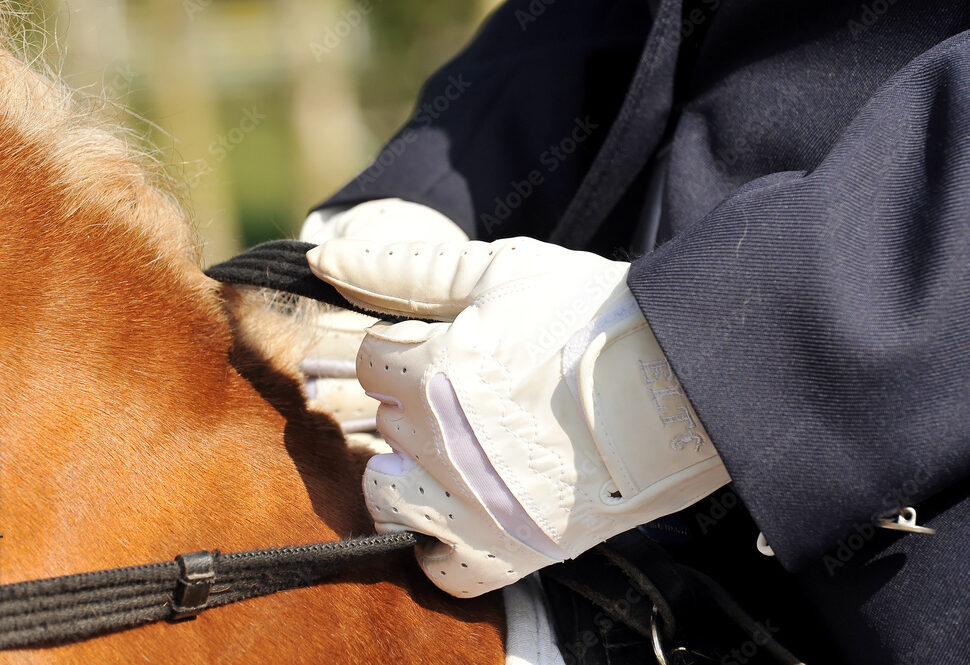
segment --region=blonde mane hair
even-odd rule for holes
[[[97,206],[128,229],[140,231],[166,257],[198,268],[200,261],[197,237],[175,193],[177,187],[139,137],[104,111],[108,103],[104,97],[75,91],[66,85],[48,60],[49,47],[32,48],[30,35],[41,31],[31,23],[27,12],[17,3],[0,1],[0,72],[4,93],[0,98],[0,124],[20,135],[19,155],[3,155],[6,164],[36,165],[38,160],[53,174],[62,191],[63,213],[69,217],[83,206]]]
[[[56,45],[32,46],[31,34],[47,35],[16,2],[0,0],[0,105],[0,159],[6,166],[10,183],[44,177],[58,192],[44,202],[58,201],[57,209],[47,211],[43,218],[57,221],[84,218],[90,233],[92,218],[104,222],[98,232],[108,235],[138,233],[138,244],[154,249],[157,264],[176,269],[177,276],[212,308],[221,307],[229,314],[237,337],[292,374],[308,348],[320,341],[312,321],[325,305],[264,289],[222,286],[217,300],[215,286],[202,275],[199,238],[187,216],[183,199],[185,186],[168,171],[145,139],[118,121],[119,109],[103,95],[78,92],[66,84],[51,61],[57,62]],[[24,203],[0,197],[0,214],[7,216],[21,214],[15,206]],[[19,178],[8,169],[22,170]]]

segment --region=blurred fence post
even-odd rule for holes
[[[224,131],[219,118],[216,92],[212,74],[213,64],[205,61],[205,50],[201,48],[207,38],[204,17],[192,15],[184,3],[167,0],[148,0],[146,9],[147,25],[153,34],[147,39],[150,56],[144,60],[153,68],[145,73],[154,120],[174,137],[176,156],[184,162],[184,177],[189,189],[190,210],[203,241],[203,255],[206,263],[214,263],[235,254],[240,248],[240,234],[236,211],[229,187],[231,179],[225,161],[215,159],[209,148]]]

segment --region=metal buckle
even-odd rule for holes
[[[877,524],[880,528],[923,534],[936,534],[935,529],[929,527],[921,526],[916,523],[916,512],[914,508],[908,506],[902,508],[897,516],[895,522],[888,519],[879,520]]]
[[[658,628],[659,614],[655,604],[652,610],[650,626],[651,632],[651,643],[655,657],[657,661],[658,665],[668,665],[665,651]]]
[[[934,528],[922,526],[916,523],[917,514],[914,508],[907,506],[902,508],[895,517],[895,521],[891,518],[878,519],[875,523],[877,527],[891,530],[895,530],[913,533],[932,535],[936,533]],[[762,531],[758,533],[757,548],[760,553],[769,557],[774,556],[774,552],[768,543]]]
[[[658,665],[684,665],[699,664],[697,657],[701,658],[704,662],[717,663],[715,659],[707,655],[682,646],[673,647],[669,650],[665,648],[659,629],[660,616],[656,605],[653,605],[650,625],[651,635],[651,644],[654,657]]]
[[[193,618],[203,611],[206,607],[209,595],[215,580],[215,559],[212,552],[204,551],[178,555],[174,560],[179,564],[180,574],[174,596],[171,621]]]

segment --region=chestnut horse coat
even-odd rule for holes
[[[0,388],[0,584],[171,559],[178,553],[218,549],[228,552],[338,539],[373,532],[359,488],[361,465],[329,415],[308,409],[295,368],[304,333],[297,318],[275,313],[264,295],[225,287],[202,275],[191,228],[170,196],[153,184],[153,170],[112,127],[97,123],[54,78],[38,74],[7,51],[0,51]],[[425,580],[408,554],[368,564],[327,584],[210,610],[195,622],[157,624],[68,646],[0,652],[1,663],[265,663],[378,662],[503,663],[503,614],[497,595],[461,603],[440,593]]]

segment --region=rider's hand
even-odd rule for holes
[[[349,310],[329,309],[318,314],[315,322],[319,341],[311,349],[301,364],[308,398],[312,404],[329,412],[339,423],[345,433],[371,431],[375,429],[375,419],[378,402],[366,395],[356,379],[355,358],[366,328],[378,320]],[[342,212],[317,211],[309,215],[301,231],[300,240],[317,244],[336,239],[351,239],[387,242],[421,239],[436,242],[459,242],[467,240],[467,236],[447,217],[428,207],[398,199],[384,199],[360,204]]]
[[[380,532],[415,529],[441,541],[419,548],[420,566],[437,585],[456,596],[473,596],[508,584],[541,567],[576,555],[613,535],[690,505],[730,480],[727,473],[625,283],[630,265],[524,238],[487,243],[384,243],[342,240],[327,242],[307,254],[313,271],[356,304],[379,313],[436,320],[377,324],[369,329],[357,357],[358,378],[365,389],[382,403],[377,414],[378,429],[396,452],[371,458],[363,481],[367,504]]]

